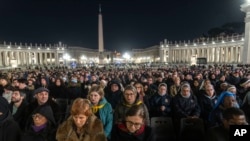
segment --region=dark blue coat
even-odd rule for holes
[[[150,106],[151,112],[150,110],[151,117],[168,116],[172,116],[172,97],[170,95],[166,94],[162,96],[158,94],[156,94],[152,96],[150,100]],[[165,110],[163,111],[160,110],[161,106],[165,106]]]
[[[180,94],[178,94],[174,97],[173,102],[173,109],[174,113],[173,113],[174,115],[173,116],[177,119],[186,118],[190,116],[195,116],[199,117],[200,115],[200,108],[198,104],[197,99],[195,95],[191,94],[189,98],[185,98]]]

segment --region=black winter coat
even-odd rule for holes
[[[174,113],[173,113],[175,118],[180,120],[182,118],[186,118],[190,116],[195,116],[199,117],[200,115],[200,108],[195,95],[191,94],[189,98],[185,98],[180,94],[178,94],[174,97],[173,102],[173,109]]]
[[[7,116],[4,120],[0,121],[0,141],[20,141],[20,137],[21,131],[17,123],[18,122],[15,122],[10,112],[9,113],[8,118]]]
[[[56,141],[55,134],[56,136],[56,129],[52,128],[48,126],[46,128],[41,130],[42,131],[36,132],[30,127],[23,135],[22,134],[21,141]]]

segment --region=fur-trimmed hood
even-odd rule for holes
[[[81,133],[79,136],[76,134],[76,130],[74,126],[74,121],[72,117],[71,115],[65,122],[64,122],[60,125],[57,131],[56,136],[57,141],[106,141],[106,138],[104,133],[103,126],[101,122],[96,116],[92,115],[87,119],[86,123],[83,128]]]

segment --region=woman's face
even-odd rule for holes
[[[187,96],[190,95],[190,88],[186,87],[185,86],[182,90],[182,94],[183,96]]]
[[[73,118],[75,124],[77,128],[82,128],[85,124],[87,120],[87,116],[83,114],[77,114],[79,115],[74,115]]]
[[[198,81],[194,81],[194,86],[199,86],[199,82]]]
[[[91,102],[93,105],[97,105],[99,102],[101,98],[101,96],[96,92],[94,91],[90,93],[89,98]]]
[[[148,90],[148,86],[146,84],[144,87],[144,91],[147,91]]]
[[[138,93],[140,93],[142,90],[142,86],[138,84],[136,84],[135,87]]]
[[[45,79],[41,79],[41,84],[46,85],[46,80]]]
[[[128,104],[133,104],[135,102],[136,98],[136,94],[131,90],[126,90],[125,92],[124,90],[124,95],[125,99]]]
[[[127,116],[125,120],[126,124],[126,126],[128,130],[130,133],[134,133],[140,129],[144,123],[144,121],[142,117],[138,116]]]
[[[161,96],[162,95],[166,94],[167,90],[168,89],[164,86],[162,86],[158,88],[158,92]]]
[[[33,121],[35,126],[39,126],[43,125],[47,123],[47,121],[46,117],[38,113],[33,115],[32,114]]]
[[[57,85],[55,86],[60,86],[61,85],[61,81],[58,79],[57,79],[55,84]]]

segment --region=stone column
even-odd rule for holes
[[[37,65],[37,53],[35,52],[33,52],[34,55],[32,59],[33,59],[34,65]]]
[[[191,53],[190,50],[191,49],[186,49],[187,61],[190,65],[191,56],[192,57],[190,53]]]
[[[246,13],[245,20],[245,30],[244,45],[242,49],[241,48],[240,57],[240,62],[242,62],[244,64],[250,64],[250,3],[249,1],[245,1],[245,3],[241,5],[241,11],[245,12]]]
[[[3,63],[4,61],[4,66],[7,66],[7,51],[4,51],[4,54],[3,61],[4,59]]]
[[[45,65],[47,65],[47,52],[44,52],[45,56],[44,61]]]
[[[173,56],[172,51],[169,47],[168,54],[168,58],[167,63],[171,63],[172,61],[172,54]]]
[[[52,59],[52,54],[56,54],[54,53],[50,53],[50,63],[52,66],[52,62],[54,65],[55,61],[54,63],[52,61],[53,57]],[[54,60],[55,60],[55,59],[54,58]]]
[[[180,64],[182,58],[181,57],[181,51],[182,50],[178,49],[178,60]]]
[[[225,47],[225,51],[224,55],[225,53],[225,58],[224,62],[227,63],[229,63],[228,59],[229,55],[228,48],[230,47]]]
[[[3,62],[2,51],[0,51],[0,66],[3,66]]]
[[[42,51],[40,54],[39,52],[40,64],[40,65],[44,65],[43,55]]]
[[[20,58],[19,51],[16,52],[17,64],[20,65],[20,60],[21,62]]]
[[[218,48],[214,47],[214,62],[217,63],[218,62],[217,59],[218,58],[217,55],[218,57],[217,53],[217,49]]]
[[[229,49],[230,49],[229,53],[230,51],[229,55],[230,53],[229,60],[231,63],[234,62],[234,47],[232,46],[231,45]]]
[[[235,59],[236,63],[239,63],[239,54],[238,56],[239,53],[239,49],[238,51],[239,47],[237,45],[235,48]]]
[[[161,47],[159,51],[161,52],[159,52],[160,56],[160,62],[164,62],[164,49],[162,48]]]
[[[223,53],[222,55],[223,52],[223,48],[221,46],[219,49],[219,63],[223,63],[222,62]]]

